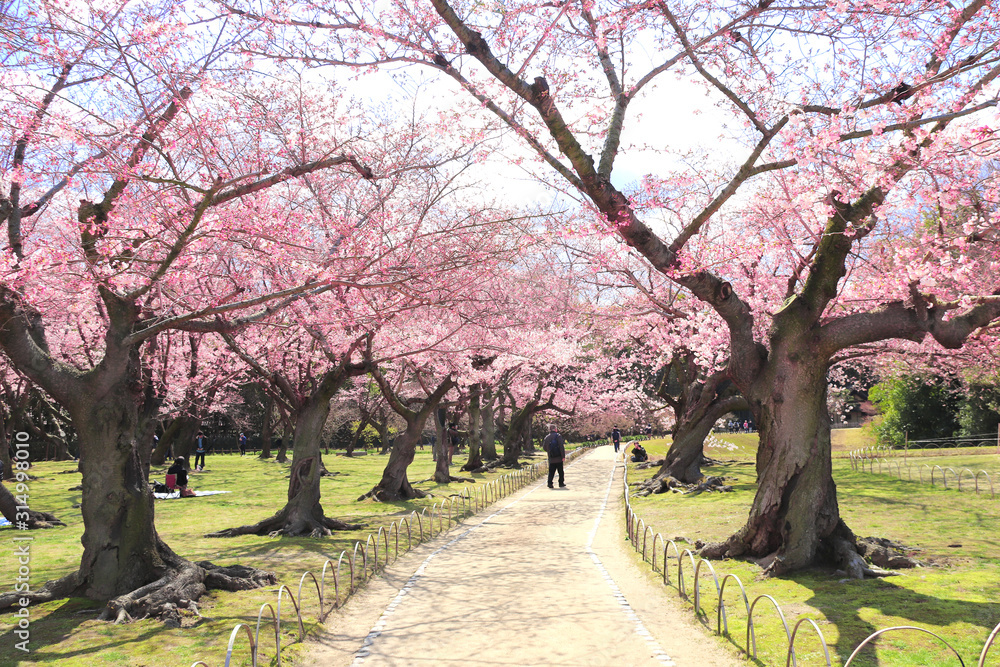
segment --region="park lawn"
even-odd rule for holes
[[[156,526],[161,537],[179,554],[193,561],[208,560],[218,564],[241,563],[272,571],[296,596],[300,577],[309,569],[319,578],[326,558],[336,561],[342,550],[352,550],[355,542],[413,511],[428,508],[467,487],[479,487],[509,470],[482,474],[457,473],[459,454],[453,474],[477,479],[477,484],[457,483],[442,485],[430,481],[435,467],[429,449],[418,450],[408,475],[416,487],[433,493],[435,497],[406,502],[386,503],[355,500],[377,484],[388,457],[372,454],[350,458],[333,453],[324,457],[332,476],[322,478],[323,505],[327,515],[364,526],[357,530],[340,532],[328,539],[255,537],[205,538],[203,534],[264,519],[282,507],[287,498],[287,481],[290,464],[233,455],[209,455],[205,472],[190,474],[189,486],[196,490],[222,490],[232,492],[203,498],[156,500]],[[50,664],[68,667],[189,665],[200,659],[212,665],[222,665],[230,632],[237,623],[255,624],[261,604],[275,602],[278,585],[261,590],[237,592],[212,591],[198,604],[202,620],[185,612],[183,628],[173,629],[156,620],[143,620],[117,626],[96,620],[102,605],[79,597],[30,607],[30,653],[22,655],[14,649],[12,614],[0,613],[0,666]],[[82,519],[78,508],[81,492],[69,490],[81,482],[74,462],[44,462],[33,465],[30,492],[31,507],[55,513],[68,527],[32,532],[30,575],[33,587],[77,569],[81,552]],[[287,597],[282,604],[282,664],[296,664],[298,629]],[[8,527],[0,528],[2,588],[12,589],[15,568],[11,538],[25,534]],[[307,634],[315,625],[318,594],[307,586],[303,590]],[[274,647],[273,633],[266,639],[262,628],[261,666],[269,663]],[[242,638],[234,655],[233,665],[249,665],[249,647]],[[151,471],[151,478],[162,480],[165,466]],[[404,530],[399,547],[405,551],[406,535]],[[328,575],[328,598],[332,598],[332,583]],[[345,563],[341,574],[346,580],[349,570]]]
[[[833,664],[843,664],[856,646],[874,631],[896,625],[916,625],[935,632],[955,646],[967,664],[975,664],[989,632],[1000,622],[1000,550],[1000,500],[974,494],[853,470],[848,459],[834,458],[834,472],[843,518],[858,536],[883,536],[917,549],[911,554],[928,567],[902,571],[901,576],[878,580],[846,581],[829,571],[814,570],[779,579],[762,579],[757,565],[736,560],[713,563],[720,579],[729,572],[741,578],[750,600],[767,592],[779,601],[791,627],[804,615],[817,621],[826,639]],[[654,531],[678,542],[679,550],[694,549],[694,541],[720,541],[742,526],[756,489],[754,463],[734,457],[721,465],[703,468],[706,475],[723,475],[735,490],[732,494],[705,493],[693,496],[668,494],[632,498],[633,509],[652,529],[647,540],[647,561],[651,556]],[[922,633],[904,632],[885,635],[855,659],[854,665],[959,665],[958,661],[937,639]],[[759,657],[767,665],[785,664],[786,639],[776,613],[763,599],[754,613]],[[746,614],[733,581],[725,590],[731,641],[745,647]],[[803,625],[796,640],[798,664],[825,664],[819,642],[811,628]],[[714,631],[717,594],[709,573],[703,568],[701,579],[703,622]],[[996,457],[955,457],[951,465],[974,463],[1000,468]],[[655,474],[655,469],[630,471],[631,484]],[[689,596],[693,589],[692,568],[685,558],[684,573]],[[677,585],[677,561],[673,558],[669,576],[672,587]],[[994,651],[987,664],[1000,664],[1000,653]],[[662,563],[663,546],[657,539],[658,564]],[[731,433],[718,436],[729,440]]]

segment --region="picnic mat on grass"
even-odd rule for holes
[[[195,497],[209,496],[221,494],[230,493],[230,491],[216,490],[203,491],[198,490],[194,491]],[[153,494],[156,499],[173,499],[180,498],[180,490],[169,493],[155,493]]]

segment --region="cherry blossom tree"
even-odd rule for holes
[[[303,262],[296,248],[312,218],[305,203],[314,199],[306,180],[330,189],[342,182],[375,178],[344,145],[354,135],[340,127],[335,94],[314,87],[308,92],[275,71],[266,83],[257,82],[234,46],[242,37],[222,22],[190,25],[176,2],[138,2],[105,8],[43,1],[19,4],[4,20],[2,92],[3,193],[0,208],[8,239],[0,267],[0,347],[16,370],[32,380],[68,411],[79,440],[82,481],[83,551],[79,569],[29,595],[36,602],[74,594],[108,602],[104,619],[171,614],[180,600],[195,601],[209,588],[243,589],[274,581],[273,575],[242,566],[226,568],[188,561],[165,544],[155,530],[153,497],[147,478],[150,451],[142,432],[155,408],[142,351],[169,329],[193,332],[236,331],[265,319],[302,296],[330,290],[322,264]],[[69,325],[75,311],[101,336],[95,351]],[[279,277],[267,269],[292,254],[297,262]],[[306,115],[286,112],[308,108],[318,124],[305,128]],[[13,604],[23,593],[0,596],[1,606]]]
[[[704,555],[765,558],[769,575],[802,568],[832,553],[854,577],[866,573],[851,532],[840,517],[831,470],[826,390],[827,369],[840,352],[881,339],[932,339],[945,348],[959,347],[1000,316],[1000,297],[994,296],[996,217],[990,207],[962,230],[920,230],[920,210],[968,203],[968,186],[983,179],[983,165],[996,149],[999,7],[986,0],[931,0],[913,5],[846,1],[835,5],[788,6],[772,3],[584,2],[460,5],[444,0],[396,0],[382,4],[284,5],[278,23],[314,37],[302,53],[314,61],[358,66],[410,62],[441,73],[476,104],[454,108],[470,120],[485,111],[505,124],[539,163],[539,176],[579,195],[598,218],[597,233],[615,234],[645,257],[649,264],[713,308],[729,332],[729,375],[751,406],[759,425],[758,490],[745,526],[724,543],[705,548]],[[622,179],[619,165],[659,140],[649,130],[631,140],[626,133],[661,81],[671,76],[702,84],[721,118],[725,160],[709,149],[680,159],[662,158],[656,172],[637,185]],[[697,253],[725,212],[738,213],[743,225],[731,238],[729,263],[704,264]],[[734,272],[744,268],[786,289],[752,295]],[[697,95],[674,95],[668,103],[690,123]],[[894,248],[892,239],[924,236],[920,251]],[[981,184],[987,202],[996,202],[996,178]],[[668,211],[666,228],[651,225],[653,209]],[[756,269],[736,254],[747,251],[760,260]]]
[[[356,527],[325,516],[320,500],[320,479],[323,468],[320,450],[321,434],[329,414],[331,399],[350,379],[368,373],[368,367],[360,358],[359,348],[364,346],[368,336],[361,336],[345,346],[314,327],[310,327],[316,345],[302,345],[302,341],[293,341],[273,349],[273,336],[263,348],[251,353],[239,346],[232,336],[222,334],[248,366],[272,385],[274,394],[285,403],[294,428],[292,441],[293,461],[289,479],[288,503],[272,516],[253,524],[210,533],[208,537],[230,537],[249,534],[264,535],[309,535],[314,537],[327,536],[334,530],[343,530]],[[265,360],[276,357],[285,363],[295,374],[271,369]],[[309,363],[316,347],[326,356],[327,365],[314,370],[316,363]]]
[[[395,379],[387,379],[377,363],[372,363],[372,375],[389,405],[405,422],[404,431],[396,436],[389,458],[381,479],[372,490],[361,496],[360,501],[369,498],[380,501],[406,500],[426,496],[425,492],[413,487],[408,478],[407,469],[414,459],[417,444],[422,437],[427,421],[436,411],[440,402],[456,385],[449,374],[439,381],[427,377],[427,373],[415,363],[399,360]],[[446,454],[439,450],[438,458],[446,458]]]

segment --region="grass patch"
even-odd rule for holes
[[[353,549],[354,542],[414,510],[419,511],[468,486],[479,486],[509,471],[460,475],[477,479],[477,484],[418,482],[433,477],[434,465],[429,448],[418,451],[408,475],[417,487],[435,494],[433,498],[391,503],[355,500],[376,484],[389,457],[371,454],[351,458],[335,454],[324,457],[332,476],[321,480],[323,504],[327,516],[364,524],[363,530],[341,532],[328,539],[255,537],[203,538],[206,533],[258,521],[274,513],[286,503],[289,465],[236,455],[209,455],[205,472],[190,474],[190,487],[196,490],[224,490],[232,493],[205,497],[156,501],[156,526],[160,535],[177,553],[193,561],[209,560],[218,564],[241,563],[276,572],[279,582],[295,589],[304,570],[320,571],[326,557],[335,561],[342,550]],[[172,629],[153,619],[116,626],[95,620],[102,605],[85,599],[62,600],[30,607],[30,654],[14,650],[13,614],[0,614],[0,667],[53,663],[65,667],[188,665],[199,659],[221,664],[230,632],[237,622],[254,624],[261,604],[275,600],[275,588],[234,593],[213,590],[198,604],[203,620],[185,615],[183,628]],[[68,524],[65,528],[31,532],[31,586],[73,572],[79,565],[83,527],[79,507],[81,492],[69,490],[81,482],[73,462],[42,462],[31,468],[30,499],[33,508],[49,511]],[[11,539],[22,532],[0,527],[2,588],[11,589],[16,565]],[[288,605],[283,605],[283,664],[296,664],[297,628]],[[303,590],[306,617],[315,619],[317,600],[315,592]],[[262,666],[272,656],[274,639],[266,640],[262,631]],[[235,655],[233,665],[250,665],[245,642],[238,662]],[[166,467],[154,468],[150,477],[162,481]],[[405,550],[405,536],[399,544]]]
[[[900,576],[883,580],[841,581],[828,571],[813,570],[778,579],[762,579],[757,565],[736,560],[714,563],[721,579],[724,573],[734,573],[745,583],[750,599],[767,592],[779,601],[791,625],[802,615],[816,620],[825,635],[834,664],[843,664],[856,646],[875,630],[898,625],[916,625],[941,635],[957,648],[967,664],[976,664],[985,639],[1000,620],[1000,534],[1000,500],[890,477],[852,470],[848,459],[834,458],[834,472],[843,519],[860,536],[886,537],[917,549],[913,555],[929,567],[906,571]],[[751,452],[755,447],[741,440],[755,434],[720,434],[720,438],[740,443],[738,450],[731,453],[722,465],[703,468],[707,475],[724,475],[736,491],[726,494],[705,493],[695,496],[665,494],[631,499],[635,512],[666,538],[712,541],[724,539],[743,525],[757,485]],[[935,638],[919,632],[885,634],[851,664],[858,665],[959,665],[958,660]],[[784,664],[786,641],[777,614],[762,601],[754,612],[759,656],[764,664]],[[728,585],[726,592],[730,636],[737,645],[745,646],[746,618],[736,586]],[[803,625],[795,642],[799,664],[823,664],[823,654],[816,635]],[[980,469],[992,462],[990,469],[999,468],[997,459],[958,452],[957,456],[935,459],[934,463]],[[702,572],[702,606],[710,610],[702,619],[714,631],[716,593],[709,574]],[[630,482],[642,481],[656,472],[652,469],[630,473]],[[689,595],[694,586],[692,568],[686,564],[684,574]],[[676,587],[676,559],[669,574]],[[844,429],[851,438],[860,429]],[[669,445],[665,441],[656,445],[661,452]],[[658,561],[662,563],[662,547],[658,546]],[[997,664],[1000,653],[989,664]]]

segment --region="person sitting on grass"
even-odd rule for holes
[[[636,462],[643,462],[648,460],[648,454],[640,443],[636,443],[633,448],[631,457],[631,461]]]
[[[188,475],[184,465],[184,457],[178,457],[167,471],[168,476],[173,475],[175,478],[175,484],[180,491],[180,497],[193,497],[195,493],[187,488],[188,482]]]

